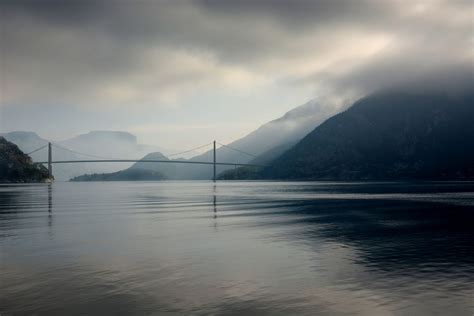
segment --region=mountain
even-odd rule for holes
[[[288,112],[281,117],[265,124],[246,136],[228,145],[229,146],[253,155],[247,155],[224,146],[217,149],[217,160],[222,162],[241,163],[247,163],[256,159],[257,163],[267,162],[276,158],[284,151],[293,145],[318,125],[337,111],[334,107],[313,100]],[[54,143],[73,152],[59,148],[53,147],[53,160],[70,160],[93,159],[94,156],[108,158],[135,159],[151,152],[158,152],[160,148],[138,144],[136,137],[129,133],[117,131],[93,131]],[[146,163],[139,168],[146,170],[156,170],[156,168],[169,179],[212,179],[212,166],[176,164],[161,164],[156,167],[151,164]],[[111,164],[97,163],[54,165],[54,173],[57,180],[66,180],[82,174],[105,173],[115,172],[130,167],[131,163],[115,163]],[[13,132],[5,135],[27,152],[31,151],[49,142],[32,132]],[[212,150],[187,160],[212,162]],[[33,161],[45,161],[47,156],[46,149],[32,154]],[[218,173],[231,168],[224,166],[217,166]],[[78,153],[86,153],[93,156],[83,156]]]
[[[284,146],[288,144],[295,143],[328,118],[336,113],[337,109],[329,105],[320,103],[315,100],[311,100],[305,104],[299,106],[288,112],[281,117],[265,124],[253,132],[229,145],[252,154],[258,156],[278,146]],[[222,148],[218,153],[221,158],[226,159],[229,155],[229,158],[233,158],[240,162],[247,162],[253,159],[253,157],[242,155],[235,157],[236,153]]]
[[[335,108],[313,100],[288,112],[280,118],[262,125],[259,129],[228,145],[253,155],[248,155],[232,150],[227,147],[222,147],[217,150],[217,159],[222,162],[247,163],[259,156],[258,161],[270,161],[297,142],[315,127],[336,112]],[[127,132],[113,131],[93,131],[58,142],[53,143],[63,148],[53,147],[53,160],[73,160],[94,159],[94,157],[131,159],[135,159],[150,153],[162,151],[156,147],[139,144],[135,136]],[[212,179],[212,166],[176,164],[154,164],[144,163],[139,169],[158,171],[169,179]],[[86,164],[66,164],[53,166],[53,172],[57,180],[66,180],[82,174],[105,173],[115,172],[130,167],[132,163],[88,163]],[[31,132],[13,132],[5,134],[6,138],[19,145],[22,150],[29,152],[48,143],[48,141]],[[212,162],[212,150],[188,160]],[[45,149],[32,154],[33,161],[45,161],[48,157]],[[218,166],[217,171],[221,172],[230,168],[223,166]],[[92,156],[84,156],[79,153],[85,153]]]
[[[20,150],[18,146],[8,141],[3,137],[0,136],[0,182],[43,182],[49,179],[48,172],[46,168],[40,165],[33,164],[31,158]]]
[[[140,157],[150,152],[157,151],[157,147],[138,144],[136,136],[127,132],[119,131],[92,131],[88,133],[79,135],[63,141],[58,142],[58,144],[66,148],[93,155],[116,158],[131,159]]]
[[[141,157],[150,152],[157,151],[157,147],[144,145],[138,143],[136,137],[130,133],[117,131],[91,131],[91,132],[58,142],[52,142],[60,147],[53,146],[53,160],[76,160],[93,159],[98,157],[128,159],[134,159]],[[100,173],[117,171],[129,167],[131,163],[89,163],[85,164],[65,164],[53,166],[53,173],[57,180],[67,180],[75,176],[88,173]],[[18,131],[2,134],[6,139],[16,144],[25,152],[30,152],[38,148],[47,144],[49,140],[44,139],[33,132]],[[47,161],[47,150],[43,149],[30,155],[34,161]],[[92,156],[86,156],[79,153],[85,153]]]
[[[249,164],[264,165],[269,164],[279,157],[285,152],[295,145],[296,143],[290,142],[292,143],[286,143],[272,148],[266,151],[250,161]]]
[[[473,89],[461,94],[452,94],[443,92],[425,91],[420,92],[400,90],[391,90],[370,95],[358,101],[346,111],[332,117],[316,128],[293,147],[276,160],[261,173],[262,177],[276,179],[460,179],[474,179],[474,94]]]
[[[242,166],[237,168],[224,170],[218,174],[217,178],[220,180],[255,180],[263,178],[262,172],[263,166],[270,164],[277,158],[296,144],[292,143],[287,143],[282,145],[274,147],[258,156],[249,162],[249,164],[262,165],[262,167],[254,166]]]
[[[253,155],[247,155],[231,149],[227,147],[219,147],[216,152],[217,160],[221,162],[242,163],[248,163],[253,160],[262,155],[267,155],[259,158],[266,161],[271,160],[280,155],[282,151],[286,150],[297,142],[317,126],[339,110],[335,107],[321,103],[315,100],[312,100],[300,106],[299,106],[288,112],[278,119],[268,122],[249,134],[242,138],[229,144],[230,147],[252,154]],[[173,179],[212,179],[212,166],[186,165],[180,165],[175,171]],[[212,151],[208,151],[200,155],[194,157],[188,160],[195,161],[202,161],[211,162],[213,158]],[[217,173],[234,168],[225,166],[217,166]]]
[[[16,131],[7,133],[2,135],[9,141],[17,145],[24,152],[28,153],[48,144],[49,140],[43,138],[34,132],[22,131]],[[85,173],[90,170],[90,166],[83,164],[69,164],[65,165],[53,165],[53,173],[56,180],[67,180],[72,176]],[[69,151],[53,148],[53,160],[77,160],[84,159],[85,157]],[[47,149],[45,148],[31,154],[30,155],[33,161],[38,162],[47,160]]]
[[[89,154],[90,156],[79,155],[80,159],[99,159],[101,158],[138,159],[151,152],[157,151],[158,147],[139,144],[135,135],[121,131],[92,131],[57,143],[63,147],[73,150],[76,152]],[[65,180],[78,175],[88,173],[106,173],[119,171],[129,167],[132,163],[89,163],[85,164],[71,164],[67,166],[69,171],[68,176]],[[66,150],[56,149],[53,155],[57,153],[62,154],[66,154]]]
[[[163,171],[167,172],[168,168],[164,167],[164,165],[169,163],[142,162],[140,161],[135,163],[130,167],[124,170],[110,173],[100,173],[86,174],[74,177],[69,181],[150,181],[167,179],[167,177]],[[140,160],[163,160],[168,161],[169,159],[159,152],[157,152],[148,154]]]
[[[129,169],[132,170],[147,170],[159,173],[163,175],[167,179],[172,179],[176,174],[177,169],[185,165],[179,165],[172,163],[164,163],[144,162],[140,162],[140,161],[133,164]],[[160,160],[169,161],[169,159],[160,152],[154,152],[148,154],[144,156],[141,160]]]
[[[12,132],[0,134],[2,136],[7,140],[15,144],[24,152],[30,152],[34,150],[47,144],[49,140],[42,138],[34,132],[26,131],[14,131]]]

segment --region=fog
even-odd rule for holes
[[[458,71],[472,77],[473,47],[472,1],[308,1],[304,0],[288,1],[134,1],[57,1],[4,0],[0,3],[1,44],[1,78],[0,131],[32,130],[47,138],[59,141],[92,130],[122,130],[136,134],[142,143],[180,150],[217,140],[227,143],[238,139],[300,104],[315,99],[337,109],[368,93],[403,82],[416,82],[417,78],[436,77],[440,73],[449,73],[456,77]]]

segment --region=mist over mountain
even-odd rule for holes
[[[167,168],[168,163],[142,162],[135,162],[131,167],[116,172],[106,173],[98,173],[86,174],[74,177],[69,180],[75,182],[80,181],[154,181],[168,179],[168,178],[163,171],[168,172],[173,169]],[[159,152],[156,152],[145,155],[141,160],[163,160],[168,161],[169,159]]]
[[[0,134],[2,136],[7,140],[17,145],[22,151],[26,152],[30,152],[38,148],[47,144],[48,140],[44,139],[34,132],[28,131],[12,131],[12,132]],[[33,154],[35,156],[39,156],[37,155]]]
[[[217,150],[217,162],[271,165],[262,171],[257,168],[238,168],[218,166],[217,171],[222,179],[252,179],[257,178],[290,179],[458,179],[472,178],[472,149],[468,148],[466,141],[473,141],[472,120],[474,116],[472,108],[472,87],[466,77],[459,76],[450,81],[433,78],[384,90],[362,98],[346,111],[337,114],[337,108],[313,100],[288,112],[280,118],[267,123],[248,135]],[[61,147],[72,151],[54,147],[53,156],[55,160],[68,160],[104,158],[136,159],[140,157],[150,160],[169,160],[156,147],[139,144],[135,136],[127,132],[113,131],[93,131],[56,143]],[[122,170],[144,170],[161,175],[154,177],[181,180],[212,179],[212,166],[163,163],[139,163],[124,163],[55,165],[53,170],[58,180],[66,180],[79,175],[112,173]],[[46,144],[46,140],[31,132],[14,132],[5,134],[6,138],[16,143],[26,152]],[[189,159],[177,158],[181,160],[212,162],[213,154],[212,150]],[[32,154],[35,161],[46,161],[46,151]],[[136,175],[138,180],[147,175]],[[80,153],[92,155],[84,157]]]
[[[250,152],[257,156],[275,147],[298,141],[300,139],[322,122],[337,112],[337,109],[330,105],[321,103],[316,100],[312,100],[304,104],[293,109],[286,113],[281,117],[265,124],[253,132],[229,145]],[[241,161],[250,161],[252,158],[242,156]],[[225,152],[221,155],[225,156]]]
[[[133,164],[129,169],[132,170],[146,170],[156,172],[160,174],[167,179],[173,179],[176,173],[177,169],[185,165],[179,165],[171,163],[162,163],[140,162],[140,161]],[[171,160],[159,152],[154,152],[148,154],[144,156],[141,160],[161,160],[168,161]]]
[[[338,108],[316,100],[312,100],[289,111],[281,117],[265,124],[249,134],[229,144],[230,147],[252,154],[248,155],[231,149],[227,147],[221,147],[216,150],[217,161],[221,162],[240,163],[247,163],[266,153],[266,158],[261,157],[261,160],[271,160],[278,156],[283,151],[297,142],[322,122],[339,111]],[[189,165],[183,165],[176,169],[175,179],[212,179],[212,167],[207,166]],[[209,162],[213,160],[212,150],[188,159],[192,161],[205,161]],[[217,169],[218,173],[234,167],[218,166]]]
[[[474,179],[474,96],[473,89],[464,89],[455,93],[440,92],[430,89],[415,90],[411,89],[392,89],[362,98],[346,111],[332,117],[311,132],[296,145],[286,152],[261,174],[264,178],[283,179],[419,179]]]
[[[73,150],[94,155],[115,158],[132,159],[136,159],[150,152],[159,150],[159,147],[139,144],[135,135],[121,131],[91,131],[91,132],[84,134],[59,142],[60,145]]]
[[[91,131],[91,132],[73,137],[62,141],[52,143],[60,147],[53,146],[53,160],[81,160],[107,158],[134,159],[138,159],[149,153],[157,150],[158,147],[139,144],[135,136],[127,132],[115,131]],[[61,181],[68,180],[73,177],[88,173],[100,173],[117,171],[129,167],[132,163],[80,163],[78,164],[57,164],[53,166],[53,173],[56,179]],[[32,132],[17,131],[3,134],[6,139],[18,145],[20,149],[25,152],[29,152],[47,144],[47,140]],[[47,161],[47,150],[43,149],[30,155],[34,161]],[[91,156],[79,154],[85,153]]]
[[[265,163],[274,159],[297,142],[315,127],[337,111],[334,107],[313,100],[288,112],[281,117],[265,124],[253,132],[228,145],[232,147],[253,154],[249,155],[224,147],[217,148],[217,160],[221,162],[242,163],[253,161],[253,163]],[[53,148],[53,160],[76,160],[108,158],[133,159],[141,158],[154,160],[165,160],[169,159],[158,151],[157,147],[144,145],[138,143],[135,135],[126,132],[116,131],[93,131],[55,143],[63,148]],[[144,163],[98,163],[54,165],[54,173],[57,180],[66,180],[83,174],[99,174],[115,172],[129,168],[154,171],[158,172],[168,179],[212,179],[212,166],[176,164]],[[32,132],[12,132],[4,135],[27,151],[31,151],[49,142]],[[211,162],[213,158],[211,150],[187,160],[202,161]],[[45,161],[47,157],[46,149],[31,155],[35,161]],[[232,167],[218,166],[217,171],[221,172]],[[91,156],[84,156],[78,153],[86,153]],[[64,149],[71,149],[73,153]],[[177,160],[186,160],[179,157]]]
[[[136,136],[127,132],[119,131],[91,131],[91,132],[84,134],[59,142],[59,144],[67,148],[94,155],[117,157],[128,159],[129,158],[138,158],[144,153],[159,150],[159,147],[139,144]]]
[[[150,152],[158,151],[158,147],[139,144],[135,135],[127,132],[119,131],[92,131],[88,133],[79,135],[63,141],[59,141],[59,145],[65,148],[73,150],[77,152],[89,154],[91,156],[77,155],[82,159],[99,159],[103,158],[116,159],[139,159]],[[65,167],[69,172],[67,176],[60,178],[63,180],[69,180],[71,177],[86,173],[107,173],[122,170],[130,166],[133,163],[89,163],[85,164],[71,164]],[[65,154],[65,150],[54,148],[55,153]],[[59,168],[63,168],[63,166],[58,165]]]

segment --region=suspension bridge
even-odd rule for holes
[[[66,148],[57,144],[49,142],[45,145],[38,148],[26,154],[30,155],[39,151],[47,148],[47,161],[33,162],[36,164],[47,165],[48,169],[49,177],[53,179],[53,164],[89,163],[131,163],[135,162],[146,163],[164,163],[183,164],[206,165],[213,165],[213,181],[217,181],[216,166],[233,166],[264,167],[264,165],[248,163],[222,162],[217,162],[217,156],[216,149],[217,144],[221,146],[256,159],[257,156],[236,148],[214,141],[213,142],[184,151],[168,155],[170,157],[181,155],[188,153],[213,145],[212,152],[212,161],[177,160],[153,159],[116,159],[98,156],[84,153]],[[83,160],[79,159],[75,160],[53,160],[53,147],[60,149],[79,155],[89,157],[89,159]]]

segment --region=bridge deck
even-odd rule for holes
[[[51,164],[56,164],[79,163],[120,163],[133,162],[156,163],[168,163],[189,164],[214,165],[214,162],[192,161],[167,160],[144,160],[122,159],[110,159],[106,160],[102,159],[100,160],[69,160],[51,161]],[[264,167],[264,165],[254,164],[230,163],[228,162],[215,162],[215,165],[234,166],[241,166],[260,167]],[[48,161],[44,161],[42,162],[34,162],[37,164],[48,164]]]

